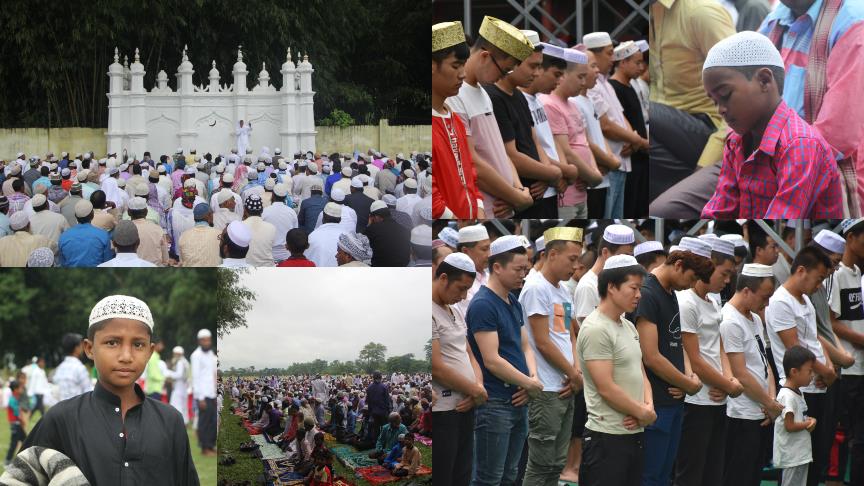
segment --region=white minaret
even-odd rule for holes
[[[209,72],[209,93],[218,93],[219,89],[220,73],[216,67],[215,60],[212,60],[212,66]]]
[[[300,62],[297,70],[300,74],[299,113],[299,134],[300,138],[299,143],[301,151],[305,151],[310,150],[314,152],[316,149],[315,137],[316,133],[314,123],[313,99],[314,93],[312,89],[311,77],[314,70],[308,58],[308,52],[303,57],[303,61]]]
[[[125,104],[125,98],[123,94],[123,67],[119,62],[119,55],[118,50],[115,46],[113,61],[114,61],[109,67],[107,74],[109,77],[109,106],[107,140],[107,145],[106,152],[109,153],[115,152],[119,153],[122,149],[122,127],[126,125],[123,119],[125,112],[123,108]]]
[[[248,71],[246,69],[246,65],[243,61],[242,49],[242,45],[238,47],[238,53],[237,60],[233,66],[233,74],[234,82],[233,86],[234,100],[234,123],[236,124],[240,119],[244,119],[244,124],[248,124],[249,120],[246,117],[246,102],[241,103],[239,98],[248,96],[248,92],[246,84]],[[246,154],[238,154],[242,157]],[[237,146],[236,142],[231,145]]]
[[[143,80],[145,73],[144,67],[140,62],[139,49],[136,47],[135,52],[134,61],[130,67],[131,83],[129,97],[130,116],[127,135],[128,139],[128,147],[130,156],[141,157],[146,149],[145,145],[147,136],[146,123],[146,92],[143,85]]]
[[[178,133],[178,138],[179,146],[186,151],[194,145],[194,140],[197,135],[192,124],[195,121],[192,119],[193,97],[194,89],[192,80],[192,76],[194,72],[192,65],[188,58],[186,45],[184,45],[181,63],[176,74],[178,81],[178,87],[177,91],[180,96],[180,129]]]
[[[286,61],[281,67],[281,71],[283,82],[281,91],[282,121],[282,126],[279,134],[281,145],[284,154],[292,154],[299,149],[299,141],[297,135],[297,92],[295,89],[295,79],[296,69],[293,61],[290,46],[287,52]]]

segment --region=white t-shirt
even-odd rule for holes
[[[811,439],[810,434],[806,429],[795,432],[789,432],[785,429],[784,418],[789,412],[793,413],[795,422],[803,422],[806,416],[807,406],[803,395],[784,387],[778,392],[777,401],[784,406],[781,415],[776,418],[774,424],[773,462],[774,468],[787,468],[812,463]]]
[[[829,297],[829,305],[832,313],[836,315],[840,324],[849,327],[859,333],[864,333],[864,308],[862,308],[861,272],[856,264],[851,268],[840,262],[838,269],[834,272]],[[864,350],[858,349],[844,339],[839,339],[842,345],[855,359],[855,365],[842,370],[842,375],[864,375]]]
[[[718,302],[711,299],[706,300],[701,298],[691,289],[675,292],[679,306],[681,331],[696,334],[698,338],[700,353],[703,359],[717,371],[722,374],[722,364],[720,352],[720,337],[721,307]],[[726,405],[726,400],[719,402],[711,400],[709,396],[709,386],[705,386],[695,395],[688,395],[684,398],[686,403],[711,406]]]
[[[722,321],[720,325],[720,332],[726,353],[743,353],[747,369],[765,391],[769,392],[769,387],[767,374],[769,367],[766,357],[760,350],[757,338],[764,344],[764,339],[761,320],[758,315],[751,313],[751,319],[746,318],[734,307],[728,303],[722,309]],[[765,418],[761,405],[742,393],[739,397],[727,398],[727,416],[733,418],[755,420]]]
[[[540,273],[538,276],[526,282],[520,293],[519,301],[523,309],[524,322],[529,323],[529,317],[538,315],[547,316],[550,340],[569,362],[573,363],[573,356],[570,329],[574,319],[573,308],[571,297],[564,286],[559,283],[557,287],[553,285]],[[529,324],[526,328],[530,345],[536,357],[538,378],[543,384],[543,391],[550,392],[557,392],[562,389],[565,375],[562,371],[550,363],[546,359],[538,350],[531,326]]]
[[[555,145],[554,139],[542,101],[537,96],[529,94],[523,91],[523,94],[528,103],[534,124],[534,128],[543,150],[550,159],[560,162],[560,158]],[[557,194],[557,190],[551,185],[544,193],[543,198],[551,197]]]
[[[442,362],[472,382],[476,380],[469,356],[466,350],[467,340],[467,326],[461,313],[454,306],[441,306],[432,302],[432,339],[439,341]],[[447,389],[433,378],[432,384],[434,392],[438,398],[433,405],[433,411],[445,411],[454,410],[456,406],[464,397],[462,393],[455,390]]]
[[[821,343],[817,340],[817,332],[815,310],[807,295],[803,295],[803,303],[794,298],[782,284],[773,294],[765,311],[765,315],[770,343],[781,386],[785,381],[785,372],[783,366],[783,357],[786,351],[786,347],[780,338],[778,332],[789,329],[796,328],[799,344],[813,352],[819,362],[824,363],[825,359]],[[802,387],[799,391],[809,393],[825,393],[827,389],[815,387],[815,378],[808,387]]]
[[[574,305],[574,315],[581,321],[591,313],[599,305],[600,301],[598,290],[598,276],[590,268],[582,277],[579,281],[575,290],[573,299]]]
[[[586,129],[589,141],[604,150],[606,146],[605,139],[603,135],[598,116],[593,104],[590,99],[583,95],[569,98],[570,101],[574,101],[578,107],[585,121]],[[609,187],[608,173],[603,176],[602,183],[594,187],[589,187],[588,190],[596,189],[600,189]]]

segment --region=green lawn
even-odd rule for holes
[[[194,462],[202,485],[215,485],[217,480],[216,457],[204,457],[200,455],[200,450],[195,432],[190,425],[187,431],[189,438]],[[2,459],[5,459],[9,444],[10,436],[10,430],[7,419],[7,415],[4,409],[0,415],[0,475],[4,471]],[[31,429],[34,424],[29,424]],[[41,413],[38,418],[41,419]]]
[[[250,440],[248,432],[240,424],[239,417],[233,415],[230,411],[231,398],[225,398],[222,415],[222,423],[218,439],[219,455],[230,452],[238,462],[230,466],[218,466],[219,479],[244,480],[255,481],[264,471],[263,464],[260,459],[250,457],[248,453],[237,452],[240,444]],[[344,466],[334,457],[333,466],[335,475],[341,476],[358,486],[371,486],[371,483],[356,477],[351,469]],[[422,464],[431,467],[432,463],[431,448],[415,442],[422,455]],[[414,481],[413,484],[431,484],[431,476],[424,476]],[[412,480],[401,480],[387,485],[405,485],[412,484]],[[327,446],[332,448],[341,444],[334,442],[326,442]]]

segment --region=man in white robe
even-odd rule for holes
[[[252,130],[251,121],[248,125],[244,125],[244,121],[240,119],[239,125],[236,131],[238,152],[240,154],[245,154],[248,146],[249,148],[249,140],[250,134]]]
[[[189,380],[191,375],[190,368],[190,364],[184,355],[184,349],[180,346],[175,346],[173,350],[173,368],[166,373],[166,376],[173,380],[173,385],[169,403],[182,414],[185,424],[189,423],[188,408]]]

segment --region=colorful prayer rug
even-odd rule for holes
[[[252,435],[251,437],[253,441],[260,446],[259,449],[262,460],[284,458],[285,454],[278,446],[267,442],[263,435],[260,434],[256,435]]]
[[[392,475],[390,471],[382,466],[377,466],[357,468],[356,473],[371,484],[382,484],[399,481],[403,479]],[[432,473],[431,467],[421,466],[418,470],[417,476],[427,475]]]
[[[368,458],[369,451],[357,451],[353,447],[345,446],[331,448],[331,449],[337,457],[345,466],[355,470],[361,467],[365,467],[377,465],[377,460]]]
[[[415,441],[419,442],[424,445],[427,446],[431,447],[432,445],[432,439],[428,437],[419,434],[415,434],[414,439]]]

